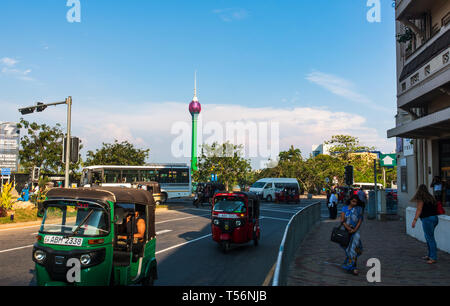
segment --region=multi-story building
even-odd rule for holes
[[[389,138],[397,137],[398,169],[398,184],[399,214],[404,216],[406,206],[416,206],[410,200],[420,184],[425,184],[433,191],[430,186],[434,178],[438,175],[444,182],[444,190],[442,194],[442,201],[450,207],[450,30],[450,0],[396,0],[397,66],[397,106],[396,127],[387,132]]]

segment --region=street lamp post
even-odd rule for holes
[[[70,96],[64,100],[66,101],[61,102],[57,102],[46,104],[40,102],[35,106],[27,107],[19,109],[19,111],[22,115],[31,114],[36,110],[40,112],[44,111],[48,106],[53,106],[65,104],[67,105],[67,130],[66,134],[65,163],[65,188],[69,188],[69,184],[70,162],[70,156],[71,134],[71,117],[72,97]]]

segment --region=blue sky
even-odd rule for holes
[[[200,101],[204,107],[203,120],[233,120],[233,109],[237,108],[250,116],[270,110],[265,120],[280,121],[280,145],[283,150],[290,144],[300,147],[305,154],[310,154],[312,144],[329,139],[334,130],[319,130],[315,126],[333,126],[338,133],[356,131],[362,142],[373,145],[384,151],[393,151],[394,142],[386,139],[386,130],[393,127],[396,110],[395,53],[395,34],[394,11],[391,0],[381,0],[381,23],[369,23],[366,18],[368,9],[366,0],[318,0],[314,1],[294,0],[261,1],[247,0],[155,1],[81,0],[81,23],[69,23],[66,19],[66,0],[4,0],[0,5],[0,102],[2,106],[0,121],[18,121],[20,117],[17,108],[39,101],[60,101],[70,94],[74,101],[74,119],[73,132],[84,138],[87,149],[95,149],[102,141],[109,142],[114,138],[131,140],[141,147],[150,147],[152,153],[151,162],[180,161],[170,155],[171,132],[169,122],[176,120],[191,120],[186,107],[193,95],[193,73],[198,69]],[[29,116],[28,120],[65,123],[64,109],[55,109]],[[229,106],[229,119],[215,113],[218,106]],[[285,113],[290,110],[297,116],[286,120],[292,123],[285,126]],[[148,125],[136,124],[137,116]],[[310,127],[301,121],[313,120]],[[102,127],[102,131],[94,130],[92,126]],[[304,119],[302,113],[308,113],[310,117]],[[336,124],[344,120],[342,129]]]

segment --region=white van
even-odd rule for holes
[[[264,178],[256,182],[250,187],[249,191],[257,194],[261,198],[270,202],[275,199],[275,192],[281,190],[285,187],[290,186],[295,186],[300,190],[299,184],[296,178]]]

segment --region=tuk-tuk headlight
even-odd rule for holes
[[[218,219],[214,219],[213,221],[214,225],[219,225],[219,220]]]
[[[34,253],[34,257],[37,262],[42,263],[43,263],[46,258],[46,253],[44,251],[40,250],[36,250]]]
[[[80,261],[82,265],[89,265],[91,262],[91,256],[89,254],[85,254],[80,257]]]
[[[238,226],[238,227],[242,225],[242,222],[240,220],[236,220],[236,226]]]

